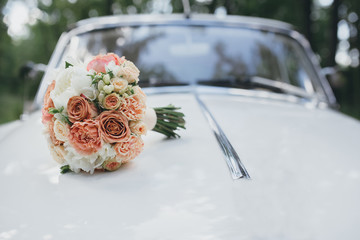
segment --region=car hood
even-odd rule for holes
[[[322,109],[295,103],[238,96],[216,95],[204,95],[200,96],[234,147],[252,179],[232,180],[221,149],[193,94],[179,94],[164,94],[149,96],[148,101],[150,106],[162,106],[172,103],[181,107],[186,115],[187,130],[181,132],[181,139],[167,140],[153,131],[144,138],[145,148],[141,155],[115,172],[88,174],[59,174],[59,167],[51,158],[43,135],[39,112],[35,113],[26,121],[3,139],[0,145],[1,160],[0,165],[0,238],[15,239],[138,239],[358,239],[360,235],[358,224],[360,220],[360,166],[359,159],[360,123],[355,120],[328,109]]]

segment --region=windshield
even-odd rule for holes
[[[122,27],[93,31],[72,37],[62,57],[71,56],[86,61],[92,56],[109,52],[113,52],[134,62],[141,72],[140,77],[140,83],[141,87],[156,86],[187,85],[200,84],[229,87],[250,87],[249,82],[254,79],[265,79],[268,86],[271,82],[285,84],[302,90],[309,95],[314,94],[316,82],[311,81],[317,77],[305,55],[300,44],[287,36],[266,31],[229,27],[152,25],[151,26]],[[60,63],[65,60],[61,58]]]

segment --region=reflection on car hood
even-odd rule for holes
[[[222,128],[242,160],[252,179],[248,180],[232,180],[220,148],[193,95],[189,94],[163,95],[149,96],[149,106],[162,106],[170,102],[183,108],[187,121],[187,130],[181,133],[182,139],[166,140],[156,133],[149,133],[145,138],[145,149],[139,157],[116,172],[90,174],[59,174],[59,167],[51,158],[41,128],[40,113],[35,114],[1,143],[0,180],[1,197],[0,204],[0,236],[7,236],[14,239],[118,239],[122,237],[126,239],[359,239],[360,232],[357,224],[360,220],[360,169],[359,156],[360,124],[356,121],[327,109],[307,108],[302,105],[276,101],[268,101],[245,97],[220,95],[216,96],[200,96]]]

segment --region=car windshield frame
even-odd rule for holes
[[[329,95],[326,89],[327,86],[318,74],[316,63],[314,66],[314,56],[311,56],[311,48],[309,51],[309,46],[306,46],[307,41],[299,34],[295,31],[290,29],[259,25],[244,24],[236,23],[229,23],[225,21],[192,21],[184,19],[179,20],[151,22],[153,21],[139,21],[141,22],[131,21],[117,22],[111,23],[111,21],[95,24],[96,23],[86,24],[76,28],[62,35],[50,60],[49,66],[49,70],[53,69],[60,64],[59,63],[63,57],[66,47],[70,44],[73,37],[78,37],[84,34],[94,32],[92,31],[107,30],[112,28],[127,27],[156,26],[191,26],[231,28],[240,28],[257,31],[265,31],[277,34],[290,39],[296,43],[303,52],[303,56],[308,63],[308,67],[312,73],[311,80],[314,86],[314,94],[304,91],[300,88],[294,91],[288,91],[289,89],[293,90],[298,87],[291,85],[287,87],[285,83],[281,84],[274,84],[275,87],[281,90],[280,92],[291,94],[298,93],[297,97],[308,98],[308,100],[322,102],[329,105],[332,103],[331,99],[333,96]],[[35,103],[40,107],[42,103],[42,97],[50,80],[48,79],[50,75],[48,70],[43,78],[41,85],[37,94]],[[261,83],[269,83],[269,81],[261,81]]]

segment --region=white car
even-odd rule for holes
[[[230,17],[218,18],[212,15],[172,16],[136,15],[103,17],[81,21],[71,30],[62,35],[51,58],[34,103],[37,109],[24,120],[11,123],[0,127],[0,192],[0,239],[173,239],[212,239],[360,239],[360,122],[333,110],[336,101],[330,86],[321,72],[317,60],[306,40],[288,24],[271,20],[246,17]],[[113,52],[134,62],[140,69],[140,84],[148,96],[148,105],[155,107],[170,103],[181,107],[186,116],[186,131],[179,131],[180,139],[168,140],[154,131],[144,138],[145,148],[141,155],[115,172],[79,173],[61,174],[57,163],[51,158],[42,129],[40,108],[48,84],[53,78],[52,72],[69,56],[85,60],[92,56],[108,52]]]

